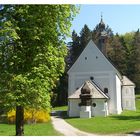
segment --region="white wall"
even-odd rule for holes
[[[97,85],[104,91],[104,88],[108,88],[109,92],[110,90],[110,74],[112,73],[111,71],[107,72],[106,71],[102,72],[98,72],[94,71],[96,72],[78,72],[72,73],[69,75],[68,88],[68,94],[69,96],[75,92],[75,90],[81,86],[82,86],[82,85],[86,80],[90,80],[90,77],[94,77],[94,80]]]
[[[122,99],[121,94],[121,81],[116,74],[116,110],[117,114],[120,114],[122,111],[122,102],[121,97]]]
[[[117,105],[119,101],[119,98],[117,103],[116,99],[117,101],[116,92],[118,92],[120,96],[120,93],[119,92],[121,87],[119,86],[120,82],[119,84],[119,78],[116,84],[116,76],[115,78],[116,74],[115,73],[111,71],[98,72],[94,71],[96,72],[78,72],[72,73],[70,74],[69,83],[69,96],[73,93],[74,93],[76,89],[80,87],[86,80],[90,80],[91,75],[93,78],[94,76],[94,80],[97,85],[104,91],[104,88],[108,88],[108,94],[110,98],[107,102],[108,102],[109,114],[115,114],[119,112],[117,109],[118,108]],[[118,86],[117,90],[116,87],[116,86]]]
[[[105,105],[105,99],[92,99],[92,103],[95,103],[96,105],[96,107],[92,106],[91,109],[91,115],[94,116],[106,116],[107,115],[107,111]]]
[[[134,86],[123,86],[122,89],[122,103],[123,109],[130,110],[136,110],[135,103],[135,96],[134,92],[135,94]]]
[[[120,103],[121,99],[121,88],[120,81],[118,77],[116,79],[116,70],[112,65],[106,58],[92,42],[90,41],[86,48],[85,49],[77,60],[72,67],[68,72],[69,77],[68,84],[68,96],[69,96],[74,93],[76,89],[80,87],[86,80],[90,80],[91,75],[93,78],[94,76],[94,80],[104,92],[104,88],[108,88],[108,94],[110,98],[110,100],[108,100],[108,103],[109,113],[112,114],[120,113],[121,111],[121,107]],[[117,89],[116,87],[117,85]],[[116,95],[117,93],[117,97]]]
[[[116,71],[114,67],[113,66],[102,53],[92,41],[90,41],[87,46],[86,46],[84,50],[76,61],[73,65],[68,72],[68,74],[75,72],[85,72],[102,71],[108,71],[113,70],[111,71]]]
[[[105,110],[109,108],[107,107],[105,101],[107,100],[105,99],[92,99],[92,103],[95,103],[96,105],[96,107],[91,106],[91,116],[107,116],[108,114],[108,110]],[[81,108],[79,105],[79,103],[82,101],[79,99],[69,99],[69,106],[68,113],[69,117],[78,117],[80,116],[80,112]]]
[[[69,106],[68,110],[69,108],[68,113],[69,117],[76,117],[80,116],[80,108],[79,103],[81,102],[80,99],[69,99],[68,103],[69,101]]]
[[[121,99],[121,82],[119,78],[118,77],[115,72],[114,72],[110,74],[110,80],[109,84],[110,90],[109,94],[110,100],[106,101],[108,102],[109,114],[120,114],[122,112]]]

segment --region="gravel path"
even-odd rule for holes
[[[60,112],[56,113],[56,111],[51,117],[52,123],[54,127],[57,131],[61,133],[65,136],[100,136],[92,133],[88,133],[83,131],[78,130],[80,129],[75,128],[62,119],[60,115],[59,116]],[[140,136],[140,131],[134,131],[133,133],[129,134],[125,134],[122,136]],[[117,136],[116,134],[115,136]]]
[[[95,134],[87,133],[79,130],[75,128],[69,124],[61,118],[58,116],[51,116],[52,123],[55,129],[61,133],[65,136],[97,136]]]

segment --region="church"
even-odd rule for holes
[[[99,44],[98,48],[92,40],[91,39],[78,58],[69,70],[68,73],[68,116],[70,117],[74,117],[87,118],[99,116],[107,116],[113,114],[120,114],[124,110],[136,110],[135,103],[135,84],[129,79],[125,76],[121,75],[120,73],[115,67],[108,59],[106,55],[106,49],[104,43],[104,42],[106,35],[105,29],[105,25],[102,19],[102,17],[99,25],[101,28],[99,43]]]

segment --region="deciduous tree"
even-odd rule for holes
[[[16,109],[16,135],[24,135],[24,108],[32,107],[33,108],[39,109],[43,108],[48,109],[50,108],[50,95],[57,82],[64,71],[65,67],[64,59],[67,53],[67,49],[64,40],[69,34],[71,23],[77,11],[75,5],[3,5],[0,10],[0,40],[1,38],[0,47],[0,76],[2,80],[0,80],[0,95],[2,103],[4,106],[10,109]]]

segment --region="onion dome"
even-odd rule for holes
[[[105,29],[105,23],[103,21],[102,14],[101,16],[101,20],[99,24],[99,28],[103,30]]]
[[[88,82],[87,80],[81,89],[81,94],[90,94],[91,91],[88,84]]]

